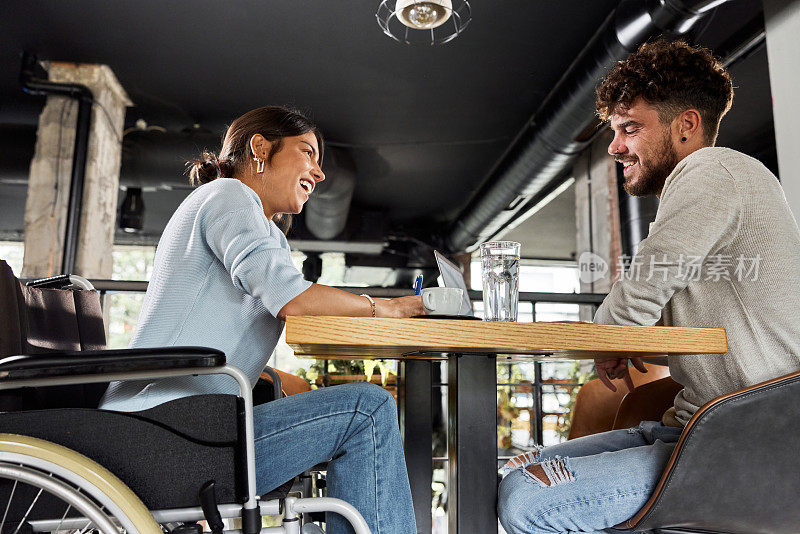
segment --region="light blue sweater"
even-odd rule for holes
[[[261,202],[256,193],[237,179],[221,178],[199,187],[184,200],[166,226],[156,252],[153,272],[130,347],[203,346],[219,349],[225,353],[229,363],[241,369],[254,385],[273,351],[285,324],[276,317],[282,307],[311,286],[292,263],[286,238],[276,225],[265,216]],[[196,377],[182,377],[151,382],[113,382],[100,405],[104,409],[135,411],[149,408],[164,402],[189,395],[239,392],[235,382],[229,375],[209,375]]]

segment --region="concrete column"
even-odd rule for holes
[[[800,217],[800,151],[796,148],[800,147],[800,103],[797,96],[797,88],[800,84],[800,72],[797,55],[800,30],[800,0],[763,0],[764,6],[766,37],[777,151],[780,178],[788,203],[796,218]]]
[[[596,141],[579,156],[573,167],[575,180],[577,242],[577,257],[581,273],[581,292],[607,293],[616,277],[621,253],[621,246],[616,164],[606,151],[611,139],[611,132],[604,132]],[[581,310],[581,320],[591,320],[591,311]]]
[[[48,69],[50,81],[83,84],[92,91],[95,101],[92,113],[82,208],[79,226],[80,230],[75,273],[87,277],[110,278],[112,273],[112,250],[116,218],[122,136],[126,107],[131,105],[129,98],[108,66],[64,63],[50,63]],[[25,212],[25,248],[22,277],[40,277],[61,273],[66,218],[78,104],[75,100],[52,96],[47,101],[40,117],[34,156],[31,165]]]

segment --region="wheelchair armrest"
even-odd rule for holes
[[[712,400],[700,409],[687,424],[653,494],[645,505],[634,517],[615,527],[624,532],[676,528],[684,528],[715,532],[795,532],[800,521],[800,509],[796,501],[800,488],[800,408],[800,372],[795,372]]]
[[[224,353],[215,349],[202,347],[162,347],[158,348],[146,348],[86,351],[54,352],[32,355],[12,356],[0,359],[0,384],[19,379],[32,379],[62,377],[81,375],[87,376],[142,371],[159,371],[171,369],[194,368],[210,368],[224,366],[226,362]]]

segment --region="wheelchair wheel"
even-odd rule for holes
[[[33,532],[60,532],[118,534],[122,532],[142,534],[161,534],[162,530],[136,495],[112,473],[83,455],[59,445],[35,438],[10,434],[0,434],[0,534],[25,534]]]

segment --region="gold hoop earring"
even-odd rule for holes
[[[253,158],[257,165],[256,168],[256,173],[260,174],[263,173],[264,169],[264,160],[261,158],[257,157],[253,157]]]

